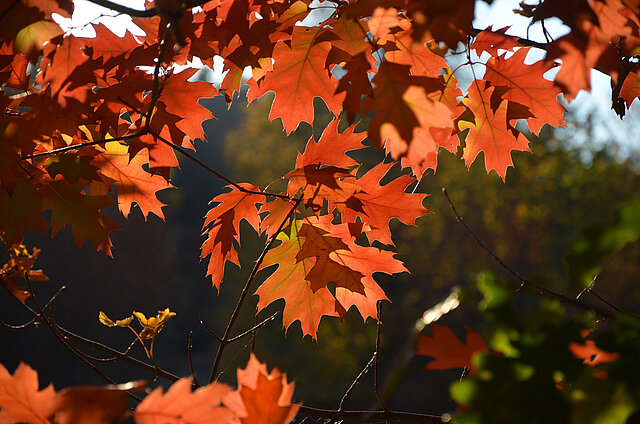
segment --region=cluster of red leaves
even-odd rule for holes
[[[69,17],[74,8],[70,0],[15,1],[0,10],[0,48],[0,237],[8,247],[19,245],[28,227],[43,232],[49,224],[54,235],[69,223],[78,246],[90,239],[98,249],[110,254],[109,232],[118,226],[101,212],[116,200],[126,218],[135,202],[144,215],[164,216],[157,192],[170,187],[170,169],[178,165],[174,149],[192,148],[190,140],[203,137],[201,122],[212,116],[197,100],[224,94],[228,102],[240,90],[244,68],[251,68],[248,93],[250,102],[270,91],[276,92],[269,117],[281,119],[287,133],[314,118],[313,101],[318,96],[337,117],[316,144],[312,140],[287,176],[288,188],[273,199],[251,184],[238,184],[213,200],[217,205],[206,215],[202,258],[210,256],[208,273],[219,288],[226,262],[238,263],[239,222],[246,219],[256,230],[282,242],[265,256],[262,267],[277,265],[277,270],[258,290],[260,309],[278,298],[285,298],[284,326],[300,319],[304,333],[314,336],[322,315],[342,316],[354,305],[364,317],[375,317],[375,302],[387,298],[372,277],[375,272],[391,274],[405,270],[389,251],[371,246],[374,241],[392,247],[388,223],[394,217],[409,225],[426,212],[422,205],[423,195],[404,192],[429,169],[436,170],[440,148],[459,154],[469,167],[483,151],[486,168],[505,178],[513,150],[528,150],[528,142],[516,127],[517,120],[525,120],[534,134],[545,124],[562,126],[564,109],[556,97],[562,92],[570,99],[581,89],[590,89],[589,72],[595,68],[612,75],[615,104],[629,105],[640,92],[638,64],[634,54],[640,43],[638,11],[634,2],[574,0],[570,9],[561,2],[546,0],[535,6],[523,5],[521,13],[536,20],[559,16],[573,31],[546,46],[546,58],[530,64],[524,63],[530,49],[502,30],[482,30],[470,44],[475,1],[415,0],[352,1],[320,5],[328,17],[320,23],[310,0],[206,1],[198,11],[184,10],[167,34],[167,16],[149,2],[150,17],[133,19],[146,35],[117,37],[101,24],[92,26],[98,37],[85,39],[64,33],[51,19],[52,12]],[[413,174],[380,184],[392,165],[381,163],[357,179],[357,164],[344,153],[361,148],[365,136]],[[445,59],[447,52],[462,43],[489,59],[465,64],[474,69],[485,67],[484,78],[474,78],[465,94]],[[215,54],[223,58],[226,72],[219,91],[206,81],[190,81],[195,71],[174,72],[174,65],[184,65],[196,57],[212,67]],[[338,132],[338,117],[345,116],[348,121],[375,112],[366,133]],[[562,64],[554,82],[543,77],[560,59]],[[310,217],[297,211],[301,204],[313,213]],[[42,212],[52,211],[48,224]]]
[[[162,388],[158,387],[144,398],[131,414],[127,401],[127,394],[144,392],[144,382],[134,382],[116,386],[96,387],[83,386],[67,388],[56,392],[52,384],[39,391],[38,373],[22,362],[12,375],[0,363],[0,423],[54,424],[98,424],[122,422],[131,415],[137,424],[197,424],[202,423],[287,424],[295,417],[300,405],[291,403],[294,385],[287,382],[286,375],[275,369],[269,373],[265,364],[261,363],[252,355],[245,370],[238,369],[238,387],[236,391],[223,383],[212,383],[193,391],[190,377],[177,380],[164,394]]]
[[[377,272],[392,274],[406,271],[401,262],[393,257],[393,252],[368,245],[356,244],[355,239],[364,234],[370,245],[375,241],[388,245],[393,245],[388,222],[394,217],[411,226],[416,219],[428,212],[422,205],[425,194],[404,192],[407,186],[416,180],[408,176],[402,176],[383,186],[380,182],[394,164],[379,164],[357,179],[357,164],[345,152],[365,148],[361,143],[366,137],[366,133],[353,133],[353,126],[341,133],[337,132],[338,121],[334,120],[327,127],[318,142],[310,138],[304,153],[298,155],[295,169],[284,177],[288,182],[287,191],[268,203],[259,191],[248,193],[233,187],[233,191],[214,198],[211,202],[220,202],[209,211],[205,223],[205,232],[208,237],[202,247],[202,257],[210,256],[208,272],[217,288],[221,284],[226,260],[237,264],[237,253],[232,240],[239,244],[239,225],[241,219],[246,219],[256,231],[265,233],[270,237],[277,236],[282,243],[267,253],[260,268],[278,265],[277,269],[257,290],[259,310],[277,299],[285,298],[284,323],[286,327],[296,320],[300,321],[304,333],[315,337],[320,319],[323,315],[343,317],[351,306],[355,306],[364,318],[377,316],[376,303],[387,298],[372,276]],[[312,216],[305,216],[295,210],[302,200]],[[291,222],[288,232],[280,232],[289,217]],[[260,189],[246,184],[239,186],[247,191]],[[335,282],[335,294],[331,293],[327,285]]]

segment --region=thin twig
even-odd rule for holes
[[[242,338],[256,331],[263,326],[274,319],[278,314],[280,312],[276,312],[256,325],[255,325],[251,328],[240,334],[227,340],[228,343],[233,342]]]
[[[200,387],[199,383],[198,383],[193,363],[192,354],[192,346],[193,332],[189,330],[188,349],[188,357],[189,365],[191,373],[193,380],[193,384],[195,388],[196,388]]]
[[[301,196],[296,199],[289,212],[280,224],[278,228],[268,242],[255,263],[253,269],[246,282],[242,292],[234,310],[228,322],[228,324],[219,346],[214,360],[209,379],[209,383],[213,382],[215,379],[217,371],[223,352],[229,341],[228,340],[234,324],[238,317],[240,310],[249,291],[251,285],[267,253],[271,248],[275,242],[279,233],[284,227],[288,221],[290,216],[296,211],[298,206],[304,197]]]
[[[0,325],[6,328],[11,329],[17,330],[26,328],[32,325],[37,322],[39,322],[34,318],[31,319],[31,320],[26,323],[17,325],[13,325],[3,322],[5,321],[0,320]]]
[[[366,421],[393,421],[410,422],[428,424],[442,424],[442,420],[440,416],[406,412],[386,411],[344,411],[320,409],[302,405],[299,410],[299,414],[329,419],[335,421],[345,420]]]
[[[379,387],[379,373],[378,369],[380,350],[380,345],[382,322],[382,302],[378,300],[377,309],[377,319],[376,340],[375,351],[373,356],[374,362],[374,391],[378,401],[381,407],[386,411],[388,410],[380,394]]]
[[[116,137],[105,139],[96,140],[89,142],[73,145],[67,146],[49,151],[32,154],[23,156],[21,159],[29,159],[60,154],[71,150],[75,150],[86,147],[94,146],[94,145],[118,141],[126,141],[143,135],[147,133],[147,131],[143,130],[137,133],[125,136]]]
[[[89,2],[120,13],[131,16],[131,17],[148,18],[154,17],[159,15],[159,11],[154,7],[142,10],[128,7],[109,0],[88,0]],[[186,2],[186,9],[187,9],[203,5],[211,0],[194,0]]]
[[[157,61],[154,70],[153,78],[152,95],[151,101],[146,115],[145,116],[145,130],[149,131],[151,122],[156,104],[162,92],[162,88],[159,81],[160,75],[160,69],[163,63],[166,50],[166,47],[170,32],[168,23],[158,48],[158,55],[156,59]]]
[[[371,358],[365,366],[357,376],[344,394],[339,404],[338,411],[342,411],[344,403],[347,398],[359,382],[363,376],[367,373],[374,363],[376,356],[375,351]]]
[[[473,231],[463,220],[449,196],[445,188],[442,191],[450,206],[457,220],[473,238],[477,245],[487,252],[498,264],[516,278],[521,286],[525,285],[534,289],[541,295],[558,300],[563,303],[572,305],[589,312],[593,312],[604,318],[611,319],[615,318],[612,314],[600,308],[584,303],[578,299],[570,297],[565,295],[535,284],[524,278],[519,273],[509,266],[488,247]]]
[[[599,300],[617,312],[634,318],[638,318],[637,316],[623,310],[614,305],[598,294],[591,288],[587,288],[587,292],[591,294]]]
[[[209,327],[207,325],[204,321],[201,315],[200,316],[200,323],[206,330],[211,335],[219,342],[222,342],[222,338],[220,337]]]
[[[92,348],[109,354],[114,356],[119,360],[130,364],[159,377],[164,378],[169,381],[173,382],[177,381],[179,377],[169,372],[132,357],[103,344],[83,337],[61,327],[58,327],[61,333],[68,338]]]
[[[111,384],[115,384],[116,383],[103,373],[74,346],[58,331],[56,324],[52,317],[52,309],[53,303],[50,303],[49,312],[49,318],[45,317],[43,309],[41,308],[31,284],[30,279],[27,272],[25,272],[24,277],[30,294],[35,307],[35,312],[39,321],[45,324],[64,347],[68,350],[82,362],[90,368],[106,381]]]

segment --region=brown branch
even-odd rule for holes
[[[13,8],[17,6],[20,2],[20,0],[14,0],[7,8],[0,13],[0,21],[6,17]]]
[[[53,319],[51,311],[52,311],[53,302],[49,302],[50,306],[49,311],[49,319],[44,314],[44,310],[41,308],[36,295],[32,288],[28,272],[25,272],[24,277],[30,294],[35,307],[35,311],[27,307],[33,315],[33,317],[47,326],[52,333],[65,348],[70,351],[73,355],[90,368],[111,385],[116,383],[103,373],[81,352],[66,339],[60,332],[57,325]]]
[[[234,324],[238,317],[240,310],[249,291],[249,289],[267,253],[271,248],[277,238],[277,234],[283,229],[292,214],[294,214],[298,206],[304,197],[300,195],[295,201],[290,211],[280,224],[278,228],[268,242],[255,263],[252,271],[246,282],[242,292],[234,310],[228,322],[228,325],[222,338],[214,360],[209,380],[209,384],[215,380],[217,371],[223,352],[229,341],[229,337]]]
[[[520,286],[526,285],[534,289],[541,295],[558,300],[563,303],[577,307],[585,311],[592,312],[604,318],[613,319],[614,317],[611,313],[594,306],[584,303],[580,300],[549,289],[535,284],[523,277],[519,273],[509,266],[488,247],[473,231],[464,221],[458,212],[454,204],[450,198],[445,188],[443,188],[442,192],[449,204],[457,220],[465,229],[475,241],[477,245],[490,255],[499,265],[519,281]]]
[[[299,410],[299,414],[316,417],[325,418],[334,421],[350,420],[357,421],[393,421],[408,422],[430,424],[443,424],[441,416],[407,412],[385,411],[346,411],[319,409],[302,405]]]
[[[162,92],[164,85],[160,86],[160,69],[163,63],[166,50],[166,47],[170,32],[169,29],[170,24],[168,23],[165,29],[165,32],[158,48],[158,55],[156,59],[157,61],[154,69],[151,101],[146,115],[145,113],[145,124],[144,129],[149,132],[150,126],[156,104]]]
[[[374,353],[369,361],[361,371],[356,377],[341,399],[339,404],[338,411],[343,411],[343,406],[345,401],[362,378],[369,370],[372,367],[377,356],[375,351]]]
[[[27,328],[37,322],[35,318],[32,318],[31,320],[26,323],[17,325],[13,325],[3,322],[5,321],[0,320],[0,325],[6,328],[15,330]]]
[[[195,388],[196,388],[200,387],[199,383],[198,383],[193,363],[192,356],[192,350],[193,332],[191,331],[189,332],[188,347],[188,360],[191,373],[193,380],[193,384]]]
[[[127,141],[134,138],[141,136],[147,133],[149,131],[143,130],[137,133],[125,136],[101,139],[79,144],[67,146],[49,151],[27,155],[23,156],[21,159],[25,160],[35,158],[60,154],[65,152],[95,145],[117,141]]]
[[[251,328],[240,334],[227,340],[229,343],[240,339],[250,334],[255,332],[260,328],[269,322],[273,320],[277,316],[279,312],[275,312],[274,314],[255,325]]]
[[[373,358],[374,358],[374,391],[377,399],[380,405],[384,411],[388,411],[388,410],[380,394],[379,387],[379,373],[378,368],[380,352],[380,346],[382,322],[382,302],[378,300],[377,309],[377,318],[376,341],[375,350]]]
[[[143,10],[131,8],[108,0],[88,0],[89,2],[120,13],[134,17],[145,18],[151,18],[159,15],[159,12],[156,7],[153,7]],[[190,1],[186,2],[186,9],[201,6],[210,1],[211,0],[197,0],[195,1]]]

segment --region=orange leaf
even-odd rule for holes
[[[158,175],[152,174],[144,170],[142,166],[150,161],[148,151],[144,150],[138,152],[136,156],[129,160],[129,146],[117,142],[105,143],[105,149],[95,146],[100,152],[95,161],[100,168],[100,173],[109,181],[113,181],[118,191],[118,207],[125,217],[129,216],[133,202],[137,203],[146,219],[151,212],[163,219],[165,218],[161,208],[166,205],[155,196],[158,191],[172,187],[165,179]]]
[[[282,244],[268,252],[260,269],[278,264],[278,268],[255,292],[259,296],[258,309],[260,310],[280,298],[284,299],[283,323],[286,329],[295,321],[300,320],[303,334],[315,337],[322,316],[343,316],[351,306],[356,306],[363,318],[376,317],[376,301],[388,299],[372,277],[377,272],[392,274],[407,271],[402,263],[394,257],[392,252],[376,248],[357,245],[354,241],[363,225],[354,234],[352,224],[332,224],[333,215],[325,215],[320,217],[310,217],[302,221],[293,221],[289,235],[281,232],[278,237]],[[335,297],[327,288],[327,283],[332,281],[336,283]]]
[[[473,373],[472,357],[475,353],[480,352],[488,351],[486,344],[481,335],[467,328],[466,333],[466,343],[462,343],[456,336],[450,328],[444,326],[432,325],[432,336],[419,335],[417,345],[417,350],[416,354],[428,356],[435,358],[435,360],[426,364],[425,369],[430,369],[443,370],[457,368],[470,368]]]
[[[409,66],[384,61],[373,81],[376,85],[374,92],[374,99],[369,101],[365,108],[366,113],[376,109],[376,114],[370,125],[369,132],[370,139],[375,147],[385,146],[385,150],[391,154],[393,158],[407,157],[415,174],[419,178],[427,168],[435,169],[437,165],[437,153],[440,146],[451,150],[449,134],[453,131],[453,111],[445,102],[441,101],[440,94],[445,88],[440,78],[417,77],[409,75]]]
[[[223,397],[231,391],[230,387],[221,383],[213,383],[191,392],[191,378],[182,378],[173,384],[164,395],[162,387],[157,388],[138,405],[133,415],[136,424],[208,424],[212,423],[229,424],[234,423],[234,413],[229,409],[221,404]]]
[[[210,111],[198,103],[198,99],[203,98],[211,98],[219,95],[218,91],[214,88],[212,84],[204,81],[197,81],[191,82],[187,81],[198,71],[190,71],[186,70],[177,74],[173,74],[166,78],[159,101],[166,105],[166,112],[182,117],[175,125],[182,131],[192,140],[199,138],[204,139],[202,127],[202,122],[213,117]],[[180,141],[175,144],[181,144]]]
[[[410,73],[414,76],[424,76],[436,78],[440,75],[439,69],[447,66],[444,58],[431,51],[422,41],[414,41],[412,34],[412,24],[405,19],[398,22],[399,26],[402,30],[391,33],[384,37],[382,41],[388,41],[382,47],[386,50],[385,55],[385,59],[391,62],[410,66]]]
[[[355,125],[349,127],[341,133],[338,132],[338,125],[340,121],[334,118],[324,130],[320,139],[316,143],[312,136],[308,141],[304,153],[298,155],[296,161],[296,168],[302,168],[308,165],[330,165],[342,168],[347,168],[358,164],[353,159],[346,155],[347,152],[365,148],[362,143],[367,137],[367,132],[354,133]]]
[[[507,50],[512,50],[516,47],[520,46],[517,37],[506,35],[506,31],[509,30],[510,26],[504,27],[495,31],[492,31],[492,26],[490,26],[479,33],[470,47],[475,49],[479,55],[483,52],[488,52],[491,56],[496,57],[498,56],[498,49]]]
[[[533,116],[526,119],[531,131],[537,134],[545,123],[555,127],[566,125],[562,116],[566,110],[556,99],[561,90],[550,81],[545,79],[543,75],[555,66],[544,61],[538,61],[530,65],[524,63],[530,48],[520,48],[510,57],[506,59],[502,56],[495,58],[490,58],[486,65],[485,79],[493,86],[502,86],[507,88],[507,92],[501,95],[503,99],[519,103],[527,107]]]
[[[80,386],[67,388],[59,392],[53,408],[54,412],[53,417],[55,424],[105,424],[121,422],[127,417],[129,409],[125,394],[133,390],[139,390],[145,385],[141,382],[133,382],[120,385],[111,385],[102,387]]]
[[[379,164],[354,182],[362,189],[354,195],[355,201],[351,201],[348,208],[343,211],[343,222],[356,222],[356,217],[360,217],[362,221],[370,227],[365,233],[370,242],[377,240],[388,245],[393,245],[389,224],[390,219],[396,218],[407,225],[415,225],[415,219],[430,212],[421,205],[428,195],[419,193],[405,193],[406,188],[416,180],[408,175],[401,176],[384,185],[380,185],[380,182],[394,164]]]
[[[636,72],[629,72],[624,81],[622,87],[620,91],[620,95],[624,100],[626,104],[627,108],[629,108],[635,99],[640,96],[640,73]]]
[[[293,30],[290,47],[283,42],[279,42],[274,49],[273,56],[275,61],[272,72],[268,72],[257,84],[259,88],[256,93],[250,88],[249,95],[250,101],[270,91],[276,92],[269,116],[271,120],[280,117],[288,134],[297,128],[298,124],[303,121],[311,123],[314,117],[313,100],[316,96],[322,98],[329,108],[334,114],[339,115],[344,95],[335,95],[338,82],[325,67],[325,62],[332,44],[327,41],[319,41],[318,37],[323,33],[323,29],[319,27],[309,27],[295,26]]]
[[[520,150],[529,151],[528,142],[519,132],[514,133],[512,129],[507,126],[507,101],[502,101],[495,112],[491,107],[491,97],[496,87],[488,87],[482,90],[478,81],[471,84],[467,98],[463,99],[464,103],[474,115],[474,122],[460,121],[458,126],[462,130],[469,128],[470,130],[466,138],[466,146],[463,151],[463,157],[467,166],[471,166],[479,153],[484,150],[485,158],[485,164],[487,171],[495,170],[504,181],[506,175],[506,171],[508,167],[513,165],[511,155],[511,150]]]
[[[316,333],[322,316],[339,316],[336,301],[330,292],[325,286],[313,292],[305,276],[315,263],[314,258],[307,258],[300,261],[296,261],[296,256],[300,250],[302,241],[298,237],[298,224],[293,222],[289,236],[282,231],[277,237],[282,243],[268,252],[265,256],[261,269],[277,264],[279,268],[255,291],[259,298],[257,309],[261,310],[271,303],[281,298],[286,299],[283,314],[283,324],[286,329],[295,321],[299,320],[304,334],[316,339]]]
[[[234,187],[229,186],[233,191],[216,196],[210,203],[219,203],[206,214],[203,231],[207,238],[201,247],[201,260],[210,255],[207,276],[211,275],[213,286],[219,289],[224,273],[224,267],[226,260],[238,265],[237,251],[233,245],[233,238],[239,243],[239,227],[241,219],[246,219],[256,231],[260,231],[260,218],[255,204],[264,203],[264,196],[242,192]],[[243,188],[253,191],[260,191],[257,187],[247,184],[240,184]]]
[[[265,364],[259,362],[253,352],[245,370],[237,369],[238,390],[227,395],[224,400],[225,405],[229,406],[238,416],[243,424],[287,424],[294,419],[301,405],[290,403],[294,390],[294,383],[287,383],[286,374],[282,373],[276,368],[269,373]]]
[[[51,384],[42,390],[38,391],[39,386],[37,372],[25,364],[21,362],[12,376],[4,366],[0,363],[0,423],[16,423],[21,422],[33,424],[49,424],[50,422],[47,418],[51,414],[56,398],[56,392]]]

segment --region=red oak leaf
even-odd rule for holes
[[[202,121],[213,118],[210,111],[199,104],[197,99],[214,97],[220,94],[211,83],[202,81],[188,82],[188,79],[192,77],[198,70],[193,71],[185,71],[171,75],[165,80],[159,102],[166,104],[166,111],[171,114],[178,115],[181,119],[175,125],[187,135],[190,139],[203,138]]]
[[[277,198],[272,201],[264,204],[260,207],[259,214],[266,212],[268,214],[260,221],[260,231],[266,233],[269,238],[275,235],[280,226],[291,212],[294,202],[280,198]]]
[[[121,422],[127,418],[129,408],[126,399],[127,393],[134,391],[139,391],[144,388],[144,382],[132,382],[119,385],[111,385],[102,387],[80,386],[67,388],[59,392],[53,408],[54,412],[53,419],[55,424],[103,424]]]
[[[485,166],[488,171],[495,170],[504,181],[506,175],[506,171],[508,167],[513,165],[511,155],[512,150],[529,151],[528,142],[519,132],[515,133],[508,127],[507,118],[507,101],[502,101],[495,111],[491,109],[491,96],[494,91],[495,87],[481,88],[478,81],[471,84],[467,98],[462,101],[474,115],[474,122],[463,120],[458,123],[460,130],[470,129],[465,141],[466,145],[463,151],[463,157],[467,166],[471,166],[480,151],[484,151],[485,157]]]
[[[206,424],[213,423],[230,424],[234,423],[234,413],[228,408],[222,405],[223,397],[231,392],[231,387],[221,383],[211,383],[192,392],[191,378],[183,378],[173,383],[167,392],[163,393],[162,387],[158,387],[139,404],[133,414],[134,419],[137,424]]]
[[[303,188],[303,193],[305,205],[310,208],[316,213],[320,211],[323,205],[324,198],[328,198],[332,202],[337,205],[343,205],[357,192],[358,188],[353,183],[353,175],[346,169],[333,166],[328,166],[320,168],[319,165],[308,165],[301,168],[297,168],[283,177],[289,179],[288,189],[288,193],[291,197],[295,196],[299,189]]]
[[[109,218],[98,211],[114,204],[112,200],[106,195],[88,195],[84,194],[85,185],[81,183],[75,184],[69,184],[63,181],[52,181],[42,187],[40,191],[43,196],[42,211],[52,209],[51,221],[52,237],[66,225],[71,225],[74,241],[80,248],[87,239],[92,241],[98,250],[102,250],[111,257],[111,241],[107,232],[118,228],[117,224]]]
[[[364,108],[368,112],[376,109],[376,114],[370,125],[369,136],[374,146],[379,147],[384,143],[385,150],[397,159],[406,155],[416,176],[420,177],[427,168],[435,169],[437,165],[437,152],[440,146],[450,149],[450,135],[453,129],[453,112],[447,104],[438,100],[445,87],[442,79],[409,76],[409,66],[383,62],[373,82],[377,85],[374,91],[374,99]]]
[[[340,79],[336,90],[336,94],[345,92],[345,97],[343,103],[343,108],[347,114],[347,118],[349,122],[353,122],[357,114],[361,113],[363,96],[370,96],[374,93],[369,76],[369,71],[373,69],[367,57],[366,53],[361,52],[351,58],[345,65],[346,73]]]
[[[308,141],[304,153],[298,155],[296,161],[296,168],[303,168],[308,165],[330,165],[341,168],[347,168],[358,164],[345,153],[360,149],[367,147],[361,143],[367,138],[367,132],[354,133],[355,125],[348,128],[341,133],[338,132],[339,120],[334,118],[324,130],[320,139],[316,143],[312,136]]]
[[[149,162],[149,156],[147,151],[141,151],[130,160],[129,147],[118,142],[105,143],[105,148],[96,147],[100,153],[96,158],[94,163],[100,168],[100,173],[109,181],[114,182],[118,192],[118,207],[125,217],[129,216],[133,202],[137,203],[146,219],[151,212],[162,219],[165,219],[161,208],[166,205],[156,197],[156,192],[172,187],[165,179],[158,175],[151,174],[141,167]]]
[[[393,252],[381,250],[377,248],[357,245],[354,241],[360,230],[354,231],[353,226],[349,224],[332,224],[333,215],[325,215],[320,217],[308,217],[304,222],[294,221],[291,226],[290,234],[280,233],[278,237],[282,244],[268,252],[260,269],[277,264],[278,268],[255,293],[259,296],[258,309],[262,309],[272,302],[281,298],[285,300],[283,323],[287,329],[293,321],[300,320],[304,335],[308,334],[315,338],[321,316],[345,316],[347,310],[352,306],[356,306],[363,318],[376,317],[376,301],[388,299],[372,277],[375,272],[393,274],[407,271],[402,263],[393,257]],[[329,268],[335,271],[333,277],[327,275],[325,281],[336,281],[335,298],[324,285],[315,286],[313,269],[322,260],[335,263]],[[324,257],[328,251],[328,257]]]
[[[46,46],[41,65],[42,74],[38,76],[37,82],[43,84],[50,84],[52,96],[65,110],[86,102],[91,92],[90,87],[96,84],[95,70],[101,66],[101,62],[91,60],[84,51],[85,46],[83,39],[69,36],[62,39],[58,37]]]
[[[2,364],[0,364],[0,422],[5,423],[16,423],[23,422],[33,424],[49,424],[47,417],[51,414],[54,403],[56,399],[56,392],[51,384],[41,391],[38,391],[39,386],[37,372],[25,364],[21,362],[12,376]]]
[[[337,225],[331,224],[332,216],[328,215],[313,221],[316,225],[324,229],[334,236],[342,239],[346,244],[349,250],[340,252],[340,263],[364,275],[361,281],[364,288],[364,293],[355,292],[343,287],[336,287],[335,296],[341,307],[343,317],[348,309],[355,306],[365,321],[369,316],[377,320],[377,302],[381,300],[388,300],[384,292],[374,280],[373,274],[377,272],[391,274],[407,272],[402,262],[394,257],[394,252],[379,249],[375,247],[357,245],[354,240],[359,231],[354,232],[351,224],[341,224]]]
[[[637,26],[630,24],[630,20],[621,13],[623,6],[618,0],[606,0],[608,1],[588,2],[587,9],[591,8],[593,19],[585,19],[586,14],[579,15],[580,21],[576,23],[577,30],[562,37],[551,43],[547,51],[547,59],[562,58],[562,65],[555,78],[556,84],[561,88],[567,100],[573,100],[580,90],[590,91],[591,86],[590,73],[592,68],[596,68],[602,72],[609,74],[616,80],[620,66],[620,61],[617,48],[622,50],[633,49],[637,42]]]
[[[283,42],[279,42],[274,49],[273,54],[274,61],[273,71],[268,73],[249,90],[250,101],[270,91],[276,92],[269,116],[271,120],[280,117],[287,133],[291,133],[303,121],[311,123],[314,115],[313,104],[313,99],[320,96],[335,115],[339,115],[344,96],[335,94],[338,82],[326,68],[325,63],[332,43],[326,41],[319,41],[319,36],[325,32],[319,27],[310,27],[294,26],[290,47]]]
[[[466,333],[466,343],[462,343],[453,332],[450,328],[444,326],[432,325],[432,336],[419,335],[417,343],[417,350],[415,354],[429,356],[436,359],[426,365],[424,369],[430,369],[443,370],[455,368],[469,368],[473,374],[472,358],[475,353],[488,351],[486,344],[481,335],[467,328]]]
[[[313,266],[307,273],[305,277],[314,292],[325,287],[332,281],[336,283],[336,287],[343,287],[351,291],[364,294],[364,288],[361,282],[363,274],[344,265],[343,253],[347,255],[349,248],[341,239],[333,236],[326,231],[309,223],[303,223],[298,231],[298,237],[303,240],[300,250],[296,255],[296,262],[309,258],[316,258]]]
[[[306,274],[313,266],[315,262],[314,258],[309,258],[297,261],[296,256],[300,250],[302,242],[297,236],[298,224],[293,222],[289,236],[282,231],[277,237],[282,243],[268,252],[265,256],[261,269],[277,264],[279,268],[255,291],[259,298],[257,309],[261,310],[271,303],[279,299],[284,299],[283,324],[286,330],[296,320],[300,321],[303,335],[310,335],[315,340],[321,316],[339,316],[338,310],[339,306],[329,290],[325,286],[314,292],[306,278]]]
[[[396,218],[407,225],[414,225],[417,218],[430,212],[421,205],[428,195],[419,193],[405,193],[406,188],[416,180],[406,175],[397,178],[385,185],[380,185],[380,182],[394,164],[379,164],[369,171],[354,183],[362,189],[353,196],[358,202],[352,202],[350,207],[343,211],[343,222],[356,222],[356,217],[360,217],[362,221],[370,227],[365,233],[370,242],[377,240],[384,244],[393,245],[389,224],[390,219]]]
[[[622,87],[620,91],[620,95],[624,100],[628,109],[635,99],[640,96],[640,73],[636,72],[629,72],[624,81]]]
[[[381,38],[387,35],[391,32],[391,29],[400,25],[400,18],[398,15],[398,10],[394,8],[389,8],[377,7],[375,9],[366,23],[369,30],[374,37]]]
[[[120,37],[109,30],[104,24],[92,25],[96,33],[96,37],[83,39],[85,45],[91,48],[92,58],[103,57],[103,64],[114,58],[125,59],[135,49],[140,46],[132,34],[127,30],[124,37]]]
[[[506,35],[506,31],[509,30],[510,26],[504,27],[495,31],[492,31],[492,25],[479,33],[470,47],[475,49],[479,56],[483,52],[488,52],[492,57],[497,57],[499,49],[512,51],[516,47],[521,46],[518,42],[518,37]]]
[[[484,77],[492,86],[502,86],[507,88],[507,92],[501,95],[503,99],[519,103],[527,107],[533,116],[526,119],[531,131],[537,134],[545,123],[555,127],[566,125],[563,116],[566,109],[556,100],[561,90],[550,81],[545,79],[543,75],[555,66],[544,61],[538,61],[530,65],[524,64],[529,48],[520,48],[512,56],[507,59],[502,56],[489,59],[486,64],[487,69]]]
[[[260,218],[255,204],[264,203],[264,196],[242,192],[237,187],[227,186],[233,190],[215,197],[210,203],[218,203],[206,214],[202,232],[208,236],[201,248],[201,260],[210,255],[207,276],[211,275],[213,286],[219,289],[224,273],[224,267],[226,260],[238,265],[237,251],[233,245],[233,239],[240,244],[239,231],[240,220],[246,219],[256,231],[260,231]],[[239,185],[246,190],[259,191],[259,188],[245,183]]]
[[[419,40],[426,38],[430,39],[434,38],[438,41],[444,41],[448,47],[455,49],[458,43],[465,40],[472,26],[475,2],[474,0],[408,0],[407,15],[414,21],[414,39]]]
[[[569,349],[576,358],[583,359],[584,363],[590,366],[594,366],[601,363],[614,362],[618,360],[620,356],[620,354],[616,352],[612,353],[599,349],[593,340],[585,340],[585,344],[579,344],[575,342],[569,343]]]
[[[416,76],[438,77],[440,74],[439,69],[447,67],[444,57],[438,55],[427,48],[424,42],[414,40],[412,36],[412,25],[408,20],[404,19],[399,22],[401,30],[393,32],[384,37],[382,41],[388,41],[382,46],[385,50],[385,59],[391,62],[410,66],[410,71],[411,75]]]
[[[329,24],[332,29],[332,35],[339,37],[331,41],[332,46],[332,50],[338,49],[346,53],[348,56],[353,57],[363,52],[369,63],[373,64],[375,60],[371,53],[371,44],[365,36],[366,32],[364,23],[358,20],[351,19],[341,14],[338,19],[332,19]]]
[[[294,419],[300,407],[300,404],[292,404],[291,400],[294,392],[294,383],[288,383],[286,375],[275,368],[269,373],[265,364],[261,363],[252,353],[246,368],[237,370],[238,390],[230,393],[224,398],[224,403],[236,413],[243,424],[287,424]]]

